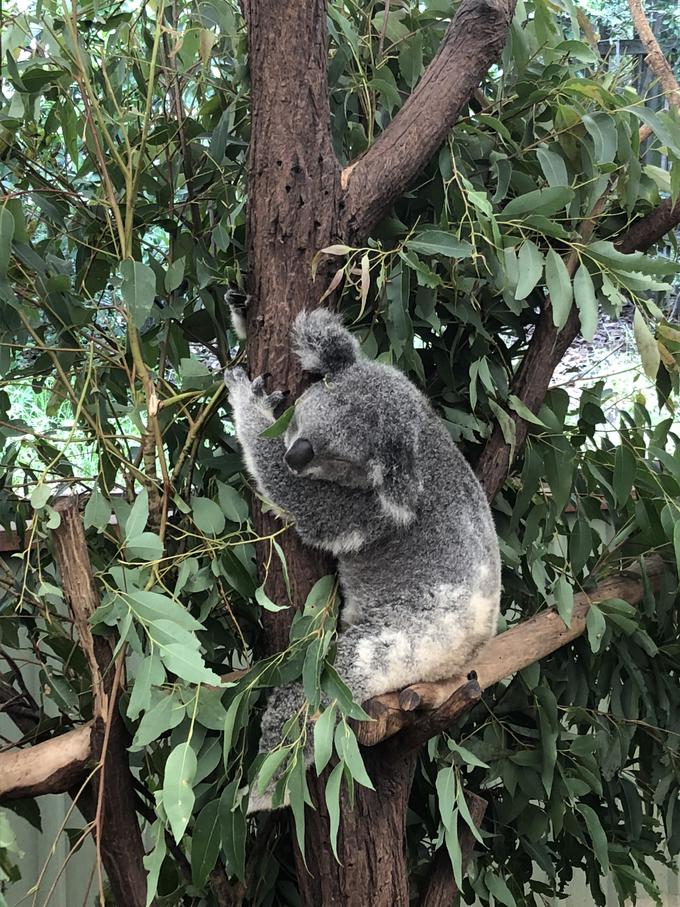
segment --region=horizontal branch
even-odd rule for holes
[[[451,127],[490,67],[499,57],[507,36],[516,0],[463,0],[443,39],[439,50],[405,104],[371,147],[342,173],[342,184],[348,190],[345,202],[345,238],[350,241],[364,239],[393,203],[405,190],[442,144]]]
[[[671,199],[666,199],[646,215],[634,222],[628,230],[615,245],[620,252],[628,254],[638,251],[645,251],[658,242],[667,234],[680,224],[680,200],[673,205]]]
[[[28,748],[0,754],[0,800],[66,792],[83,779],[86,767],[92,757],[91,728],[89,724]]]
[[[451,708],[452,698],[461,690],[469,687],[468,676],[474,671],[479,687],[483,690],[563,647],[581,635],[585,630],[587,613],[591,604],[614,598],[620,598],[632,604],[640,603],[645,589],[638,570],[606,578],[590,592],[575,594],[571,626],[567,627],[555,609],[548,609],[491,640],[470,663],[459,676],[438,682],[411,685],[399,694],[392,693],[376,697],[363,705],[373,722],[356,722],[355,729],[359,742],[368,746],[374,745],[400,731],[421,721],[416,709],[433,710],[432,727],[438,727],[437,712],[443,708],[449,723],[469,706],[468,697],[462,696],[459,710]],[[645,562],[645,571],[652,588],[657,588],[664,569],[663,559],[655,556]]]

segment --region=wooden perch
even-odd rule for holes
[[[555,609],[546,610],[491,640],[465,669],[461,676],[434,683],[415,684],[399,693],[391,693],[369,700],[364,707],[374,722],[355,722],[355,732],[360,743],[366,746],[372,746],[408,727],[424,728],[417,710],[431,710],[430,725],[433,734],[439,732],[472,704],[473,693],[466,677],[471,671],[476,673],[477,682],[482,690],[532,664],[571,642],[585,631],[587,613],[591,604],[617,597],[635,605],[641,601],[644,589],[639,571],[632,571],[605,579],[588,593],[575,594],[571,626],[567,627]],[[661,557],[651,557],[645,564],[645,571],[652,588],[657,588],[664,566]]]
[[[408,99],[392,121],[368,150],[341,173],[341,184],[347,191],[345,237],[351,241],[365,237],[433,156],[490,67],[498,58],[506,40],[516,0],[463,0],[445,35],[439,50]]]
[[[60,736],[25,749],[0,754],[0,800],[66,792],[83,780],[87,764],[92,759],[91,725],[87,724]]]

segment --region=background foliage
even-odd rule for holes
[[[314,738],[317,767],[327,763],[333,743],[341,759],[328,789],[332,817],[341,783],[368,783],[353,733],[334,718],[357,712],[325,658],[331,650],[337,600],[331,579],[322,580],[293,624],[289,651],[257,665],[245,679],[219,687],[219,674],[255,664],[261,609],[290,606],[268,601],[257,575],[249,502],[219,371],[241,357],[222,302],[228,283],[243,285],[249,87],[243,25],[237,5],[225,1],[62,7],[48,0],[37,11],[4,13],[3,48],[7,55],[0,120],[0,438],[0,523],[15,524],[26,548],[0,562],[0,653],[5,686],[31,666],[40,671],[37,736],[46,738],[91,717],[87,670],[61,595],[50,543],[55,496],[74,489],[84,494],[88,541],[103,599],[95,624],[124,646],[129,683],[123,702],[142,799],[157,816],[148,831],[149,899],[157,888],[170,904],[212,901],[209,874],[217,862],[233,880],[249,878],[251,904],[296,904],[291,844],[284,835],[266,856],[257,853],[245,811],[248,785],[284,766],[299,835],[302,827],[304,714],[298,715],[286,744],[261,766],[255,759],[261,689],[303,675],[313,713],[322,685],[334,704],[317,723]],[[396,363],[427,391],[454,438],[473,461],[497,419],[513,444],[511,411],[526,415],[508,387],[549,291],[557,325],[577,306],[585,339],[592,340],[599,320],[633,303],[635,335],[651,389],[616,414],[602,380],[575,393],[555,386],[536,417],[525,451],[494,506],[504,559],[504,627],[555,603],[568,621],[574,592],[654,551],[679,551],[680,468],[672,395],[677,388],[680,330],[665,321],[659,301],[679,269],[671,259],[618,253],[611,242],[633,218],[680,189],[680,125],[671,113],[653,113],[590,46],[571,2],[520,1],[504,58],[436,158],[363,249],[332,248],[344,278],[341,304],[369,354]],[[417,773],[408,826],[414,892],[438,847],[447,846],[458,874],[457,815],[466,816],[462,788],[478,789],[490,802],[479,858],[464,885],[465,901],[524,906],[565,889],[577,868],[585,871],[595,902],[602,905],[601,876],[610,872],[623,902],[640,887],[655,895],[650,858],[666,860],[680,850],[680,788],[677,583],[671,574],[638,610],[617,599],[590,609],[587,638],[492,690],[459,728],[432,741]],[[343,162],[355,158],[390,119],[433,55],[451,14],[448,2],[403,3],[329,6],[329,74],[335,147]],[[641,123],[652,127],[651,149],[668,155],[669,174],[644,157],[637,134]],[[608,188],[608,201],[587,244],[576,232]],[[14,879],[10,831],[0,826],[0,871]],[[18,801],[9,806],[39,825],[39,803]],[[38,400],[41,419],[23,418],[27,397]],[[276,536],[270,537],[264,568],[282,553]],[[563,262],[571,251],[580,261],[572,282]],[[170,852],[176,841],[188,860],[188,873]]]

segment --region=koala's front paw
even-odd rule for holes
[[[259,407],[274,419],[277,415],[277,411],[286,400],[289,395],[289,390],[277,390],[268,392],[266,388],[266,382],[269,376],[265,374],[254,379],[252,383],[252,391]]]
[[[230,395],[246,392],[250,393],[251,387],[251,382],[245,370],[241,367],[228,368],[224,370],[224,381],[225,385],[229,391]]]

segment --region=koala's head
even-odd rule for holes
[[[298,476],[337,484],[344,487],[374,492],[385,515],[396,525],[408,525],[415,518],[415,508],[422,485],[417,467],[419,431],[425,407],[421,396],[398,370],[369,361],[361,355],[357,341],[343,326],[338,316],[324,309],[298,315],[294,325],[293,346],[303,369],[319,379],[297,399],[294,415],[285,435],[286,452],[284,458],[289,469]]]

